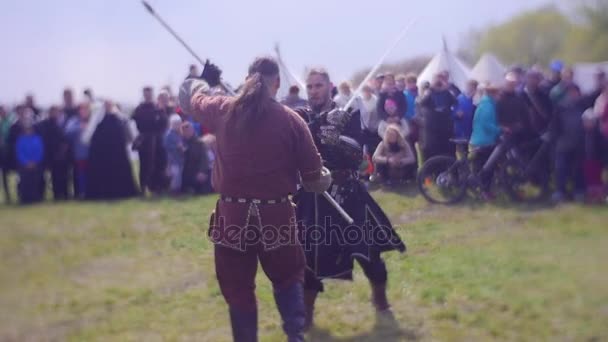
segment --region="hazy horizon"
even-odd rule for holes
[[[443,34],[454,49],[469,30],[499,23],[520,12],[555,2],[543,0],[515,0],[500,3],[499,12],[495,1],[471,0],[446,3],[436,0],[412,3],[397,0],[361,1],[334,1],[310,0],[303,4],[292,0],[224,1],[206,2],[190,0],[179,1],[179,6],[168,0],[149,1],[161,16],[204,58],[209,58],[223,69],[225,80],[236,86],[243,80],[248,65],[255,56],[272,53],[274,44],[280,43],[284,60],[293,71],[299,74],[308,66],[324,66],[329,70],[335,82],[350,78],[357,70],[373,65],[402,28],[416,16],[418,21],[404,40],[388,58],[389,62],[409,57],[434,54],[441,47]],[[175,89],[186,75],[188,65],[197,62],[145,10],[139,0],[91,0],[87,2],[72,0],[41,1],[25,0],[6,3],[0,16],[0,36],[5,45],[2,67],[3,81],[0,85],[0,103],[12,103],[22,100],[26,92],[32,92],[40,104],[60,103],[62,90],[69,85],[79,96],[85,87],[91,87],[97,95],[112,98],[120,102],[135,103],[140,100],[140,89],[145,85],[160,86],[169,84]]]

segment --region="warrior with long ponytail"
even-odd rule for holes
[[[241,134],[246,132],[252,128],[266,113],[270,105],[274,100],[275,93],[279,86],[279,67],[277,63],[273,58],[267,57],[259,57],[250,65],[247,78],[239,94],[230,109],[228,119],[236,132]]]

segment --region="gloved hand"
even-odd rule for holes
[[[319,131],[319,139],[322,145],[336,145],[339,143],[340,131],[335,125],[321,125]]]
[[[321,175],[319,179],[314,181],[310,181],[302,182],[303,189],[307,192],[312,192],[320,194],[328,190],[331,185],[333,180],[332,181],[331,172],[324,166],[321,171]]]
[[[207,82],[210,87],[215,87],[221,83],[221,76],[222,72],[220,68],[214,64],[213,65],[208,59],[205,64],[201,75],[201,79]]]
[[[209,85],[205,81],[198,79],[186,79],[182,84],[179,90],[178,99],[179,105],[184,113],[188,114],[192,114],[191,103],[192,97],[196,94],[209,94],[210,89]]]
[[[333,110],[332,110],[326,114],[326,119],[327,123],[328,123],[335,126],[340,130],[347,125],[350,120],[352,116],[352,113],[347,112],[343,110],[337,108]]]

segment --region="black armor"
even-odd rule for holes
[[[305,249],[308,267],[311,272],[307,274],[306,287],[319,290],[323,287],[318,279],[329,278],[352,279],[353,259],[357,258],[364,268],[365,273],[371,275],[373,283],[381,283],[386,281],[386,270],[380,258],[380,253],[392,250],[405,251],[405,246],[393,228],[390,221],[368,192],[364,185],[358,178],[358,171],[363,159],[363,150],[360,141],[363,136],[359,111],[346,112],[335,108],[335,103],[328,112],[316,113],[309,109],[300,109],[296,110],[307,122],[325,165],[332,173],[333,182],[328,192],[354,220],[354,224],[350,226],[332,205],[324,198],[313,193],[308,193],[301,189],[294,198],[297,208],[297,218],[301,227],[302,239]],[[318,229],[322,230],[325,236],[331,235],[344,237],[350,229],[357,229],[361,234],[373,238],[348,241],[340,238],[321,242],[312,239]]]

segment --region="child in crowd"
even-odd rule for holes
[[[177,194],[181,191],[182,176],[184,161],[184,155],[185,147],[182,140],[181,129],[182,121],[179,115],[174,114],[169,117],[169,130],[165,136],[164,141],[164,145],[167,155],[168,164],[167,165],[167,172],[170,179],[170,185],[169,189],[172,194]]]
[[[18,187],[20,200],[22,204],[28,204],[38,202],[43,200],[43,191],[41,191],[43,180],[43,169],[44,147],[42,137],[35,132],[33,112],[28,108],[22,122],[23,133],[18,137],[15,148],[19,177],[19,183]]]
[[[209,177],[210,172],[208,151],[203,141],[196,136],[193,126],[189,121],[182,124],[182,134],[185,147],[184,158],[184,163],[182,177],[182,186],[181,188],[183,193],[205,194],[211,192],[211,185]]]

